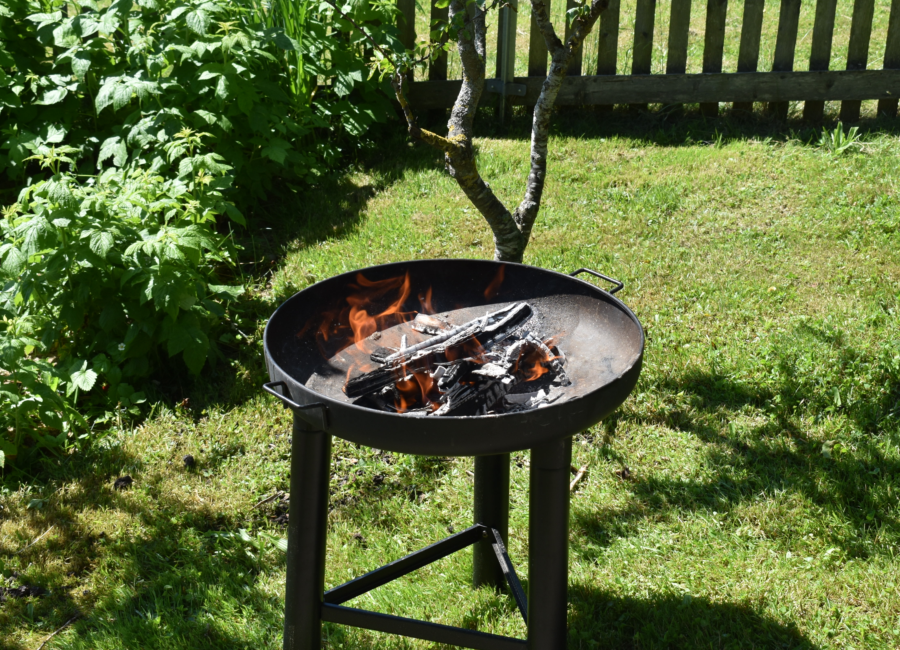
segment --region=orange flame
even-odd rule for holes
[[[534,346],[526,351],[521,353],[514,366],[514,372],[523,372],[525,382],[535,381],[550,371],[546,364],[560,357],[556,356],[550,356],[541,348]]]
[[[421,308],[421,312],[425,314],[433,314],[437,311],[433,308],[432,301],[432,287],[429,287],[424,296],[421,294],[418,296]]]
[[[365,287],[368,291],[346,297],[350,306],[349,319],[350,326],[353,331],[353,341],[357,346],[375,332],[384,328],[388,320],[397,320],[389,318],[395,315],[400,315],[400,322],[406,321],[405,314],[400,310],[410,294],[410,280],[408,272],[405,276],[379,281],[370,281],[361,274],[357,274],[357,281],[361,287]],[[370,316],[367,309],[373,302],[390,291],[400,289],[399,297],[383,311],[375,316]]]
[[[484,293],[484,297],[489,300],[495,297],[499,291],[500,286],[504,279],[505,269],[505,265],[501,265],[497,273],[494,278],[485,290]]]
[[[362,351],[367,352],[365,342],[372,334],[411,319],[415,312],[405,312],[401,311],[410,294],[411,286],[409,274],[383,280],[371,281],[360,273],[356,277],[356,284],[351,284],[350,289],[355,291],[346,298],[347,306],[325,311],[317,331],[317,337],[324,356],[328,357],[354,344]],[[386,308],[374,307],[378,303],[383,304],[383,300],[390,292],[396,292],[396,296]],[[337,349],[327,352],[322,344],[338,338]],[[308,325],[297,334],[301,336],[308,330]]]
[[[436,386],[434,381],[428,373],[417,372],[402,379],[396,383],[396,387],[399,394],[399,399],[395,400],[395,407],[398,412],[402,413],[406,412],[410,409],[431,404],[433,408],[438,407],[430,401],[429,394]]]

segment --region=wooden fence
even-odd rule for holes
[[[620,25],[620,0],[611,0],[588,39],[597,39],[596,69],[584,71],[581,52],[571,66],[556,103],[568,106],[663,103],[700,103],[703,114],[717,115],[720,102],[734,102],[734,110],[752,111],[753,102],[765,102],[775,115],[786,118],[790,101],[804,101],[804,118],[821,120],[825,101],[841,100],[840,118],[846,123],[859,120],[861,100],[878,100],[878,113],[896,117],[900,90],[900,0],[891,0],[882,70],[867,70],[875,0],[854,0],[845,70],[830,70],[837,0],[816,0],[808,71],[794,71],[801,0],[781,0],[771,71],[760,71],[760,45],[765,0],[744,0],[736,72],[723,72],[723,49],[725,44],[727,0],[707,0],[701,73],[687,73],[689,31],[692,0],[671,0],[665,74],[651,74],[656,0],[636,0],[631,74],[617,74]],[[529,20],[531,8],[524,0],[522,18],[513,0],[494,18],[497,24],[496,73],[486,86],[485,105],[534,105],[547,72],[548,50],[532,17],[528,48],[528,77],[513,77],[518,20]],[[410,85],[410,99],[415,107],[436,109],[452,107],[461,83],[447,78],[447,59],[445,55],[431,64],[427,78]],[[402,41],[410,48],[415,40],[416,0],[397,0]],[[432,1],[429,21],[447,20],[447,9],[436,7]],[[576,6],[574,0],[567,0],[567,9]]]

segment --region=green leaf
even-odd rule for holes
[[[246,220],[243,215],[237,207],[230,203],[225,203],[225,210],[227,215],[231,220],[240,225],[246,226]]]
[[[273,138],[270,142],[268,146],[262,149],[261,155],[265,156],[278,163],[283,164],[288,150],[291,147],[289,143],[279,138]]]
[[[229,99],[231,92],[231,85],[228,80],[227,76],[223,75],[224,76],[219,77],[216,88],[216,97],[221,100],[225,100]]]
[[[95,109],[98,114],[107,106],[112,103],[112,99],[113,93],[120,80],[118,77],[109,77],[104,82],[97,94],[95,101]]]
[[[123,107],[129,104],[132,98],[133,92],[131,85],[125,83],[114,86],[112,98],[112,102],[114,110],[118,110]]]
[[[244,113],[249,116],[251,111],[253,107],[253,101],[252,97],[249,93],[243,92],[238,95],[237,101],[239,109]]]
[[[27,20],[37,23],[43,23],[56,22],[62,20],[62,12],[60,11],[50,13],[40,13],[27,16]]]
[[[212,112],[201,109],[197,109],[193,114],[198,117],[201,118],[206,125],[212,125],[217,124],[218,116]]]
[[[205,35],[208,29],[210,18],[208,14],[202,9],[199,8],[186,15],[186,23],[191,30],[200,35]]]
[[[63,141],[67,133],[66,129],[64,127],[56,125],[48,125],[44,133],[42,131],[43,138],[46,143],[52,143],[57,144]]]
[[[53,30],[54,43],[57,47],[68,48],[73,46],[79,43],[79,39],[73,28],[72,22],[71,20],[67,20]]]
[[[118,167],[123,166],[127,160],[127,149],[125,141],[119,136],[113,136],[105,140],[101,145],[98,157],[98,165],[111,157],[113,158],[113,164]]]
[[[41,105],[50,105],[58,103],[64,99],[68,94],[68,90],[64,87],[56,87],[45,92],[40,101],[34,101],[34,104]]]
[[[112,233],[105,231],[96,231],[91,235],[89,245],[91,250],[100,257],[105,259],[108,253],[113,247],[116,244]]]
[[[91,390],[95,384],[98,376],[96,372],[88,368],[88,361],[83,361],[79,369],[71,373],[70,374],[70,381],[79,389],[86,392]]]
[[[9,276],[16,277],[19,275],[24,268],[26,263],[26,257],[21,251],[9,244],[2,266],[3,271],[7,273]]]
[[[193,173],[193,159],[189,158],[183,158],[179,163],[178,177],[182,177],[190,175]]]
[[[21,248],[22,252],[27,256],[35,255],[36,254],[52,245],[55,233],[52,227],[46,219],[42,217],[35,217],[28,222],[23,230],[24,234],[24,238]]]
[[[299,51],[300,49],[299,43],[294,39],[285,34],[284,32],[279,30],[279,31],[275,33],[273,40],[276,46],[283,50],[294,51]]]
[[[45,188],[48,200],[61,206],[66,207],[75,207],[76,202],[67,184],[58,180],[51,180],[46,183]]]
[[[118,28],[120,21],[120,17],[115,7],[113,6],[104,13],[100,21],[99,32],[106,34],[113,34]]]
[[[209,349],[209,341],[205,334],[198,331],[198,338],[194,344],[186,348],[183,353],[183,358],[190,372],[194,374],[199,374],[207,358]]]
[[[237,299],[244,293],[245,289],[243,286],[239,285],[234,286],[230,285],[215,285],[209,284],[208,288],[211,293],[216,294],[229,299]]]
[[[106,332],[110,332],[123,326],[126,321],[122,305],[118,304],[110,304],[103,308],[99,318],[99,323],[102,329]]]
[[[73,73],[78,79],[83,79],[91,66],[91,58],[86,52],[80,51],[71,58],[71,64]]]

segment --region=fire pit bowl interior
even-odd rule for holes
[[[272,316],[265,330],[265,354],[271,382],[280,384],[281,394],[299,405],[323,405],[297,412],[315,427],[353,442],[392,451],[424,455],[475,456],[530,449],[542,443],[577,433],[601,420],[621,404],[633,388],[640,372],[644,343],[643,329],[634,314],[611,294],[586,281],[544,269],[517,264],[478,260],[424,260],[371,267],[336,276],[311,286],[288,299]],[[495,415],[430,417],[381,411],[355,404],[342,390],[348,378],[363,371],[373,341],[357,346],[346,321],[348,300],[357,295],[361,287],[374,287],[365,299],[369,315],[391,309],[392,303],[408,320],[429,307],[456,325],[516,302],[525,301],[536,311],[532,325],[553,339],[566,358],[565,370],[572,382],[563,399],[535,410]],[[411,331],[401,316],[392,316],[377,336],[379,346],[399,346],[400,335],[421,336],[409,344],[428,338]],[[379,291],[377,287],[400,285],[399,277],[405,282],[403,291]]]

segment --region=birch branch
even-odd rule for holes
[[[564,45],[559,38],[550,20],[547,7],[543,0],[533,0],[533,11],[536,22],[551,55],[550,66],[533,113],[531,146],[531,166],[523,200],[516,209],[513,217],[521,234],[523,252],[528,243],[539,211],[546,179],[550,118],[560,89],[570,63],[586,37],[591,31],[601,13],[608,5],[609,0],[594,0],[589,10],[574,20],[572,33]]]

